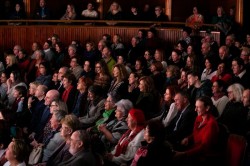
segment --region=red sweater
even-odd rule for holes
[[[214,152],[213,149],[215,149],[217,144],[219,129],[218,123],[212,115],[208,114],[206,119],[200,127],[199,125],[201,121],[202,123],[202,118],[201,116],[197,116],[194,126],[193,133],[190,137],[189,135],[189,140],[193,142],[193,147],[192,145],[191,149],[187,150],[186,153],[188,157],[200,156],[206,156],[206,154],[210,154]]]

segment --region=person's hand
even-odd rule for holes
[[[39,146],[38,142],[34,139],[34,140],[29,144],[35,148]]]
[[[185,138],[181,141],[181,145],[187,146],[189,142],[188,138]]]
[[[12,83],[11,79],[9,79],[11,78],[7,79],[6,83],[8,87],[9,86],[10,87]]]
[[[98,130],[101,132],[105,131],[106,129],[106,124],[102,124],[98,126]]]
[[[29,135],[29,139],[33,140],[35,136],[35,133],[33,132]]]

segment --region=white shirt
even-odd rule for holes
[[[25,162],[21,162],[23,163],[19,163],[18,165],[15,166],[26,166]],[[10,166],[11,165],[9,161],[8,161],[2,166]]]

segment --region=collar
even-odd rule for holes
[[[49,49],[44,50],[44,52],[46,52],[50,51],[50,47]]]
[[[236,75],[240,78],[244,77],[243,76],[246,72],[246,70],[243,70],[240,74]]]

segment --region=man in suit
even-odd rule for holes
[[[178,111],[177,115],[175,117],[170,123],[170,124],[166,129],[166,140],[173,144],[176,150],[182,139],[188,136],[192,133],[194,123],[196,116],[196,114],[189,101],[188,96],[185,92],[178,92],[175,96],[174,98],[176,107]]]
[[[51,15],[49,10],[47,6],[46,5],[46,1],[44,0],[40,0],[39,2],[39,6],[35,11],[34,15],[34,19],[47,20],[51,18]]]
[[[70,144],[69,151],[72,155],[72,157],[66,161],[63,162],[58,165],[59,166],[83,166],[81,165],[88,166],[94,166],[95,164],[95,158],[90,149],[90,140],[89,136],[85,130],[78,130],[72,133],[74,134],[71,135],[71,139]]]

